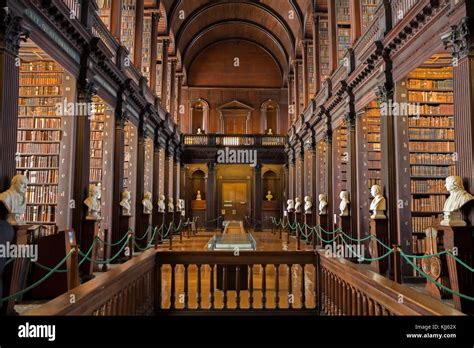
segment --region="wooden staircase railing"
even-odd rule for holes
[[[287,314],[358,315],[376,316],[391,315],[464,315],[450,306],[406,286],[394,282],[368,269],[366,265],[358,265],[344,259],[328,257],[324,251],[253,251],[230,252],[224,251],[178,252],[149,250],[78,287],[26,313],[26,315],[137,315],[191,314],[202,315],[228,313],[237,315],[251,313]]]

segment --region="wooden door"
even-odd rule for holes
[[[245,124],[246,120],[245,116],[225,116],[224,119],[224,133],[227,134],[244,134],[246,133],[246,129]]]
[[[224,213],[224,220],[232,220],[243,221],[245,216],[247,212],[247,183],[222,183],[222,196],[221,209]]]

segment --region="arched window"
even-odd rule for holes
[[[279,104],[270,99],[261,104],[261,121],[262,133],[267,134],[280,134],[279,115]]]
[[[208,127],[209,121],[209,106],[208,102],[201,98],[198,98],[191,106],[191,114],[190,127],[191,133],[197,133],[199,128],[202,132],[206,132]]]

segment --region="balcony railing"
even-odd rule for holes
[[[183,136],[183,143],[187,146],[276,146],[284,146],[286,142],[286,136],[270,135],[238,135],[240,134],[233,135],[211,134],[201,135],[203,134],[187,134]]]

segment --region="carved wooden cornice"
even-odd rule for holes
[[[5,49],[11,52],[12,54],[17,55],[19,51],[21,41],[26,41],[29,36],[31,29],[25,26],[22,17],[13,15],[9,12],[8,8],[4,8],[0,10],[0,47]]]

